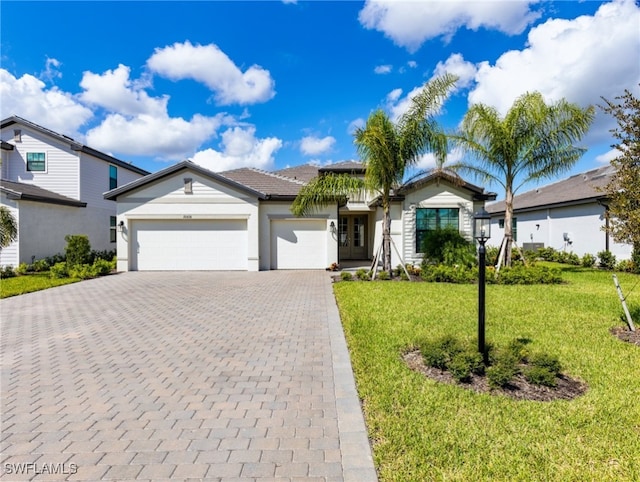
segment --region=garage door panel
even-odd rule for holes
[[[271,227],[271,269],[322,269],[326,267],[327,249],[326,242],[326,220],[272,220]]]
[[[158,270],[247,270],[247,220],[188,220],[182,221],[156,220],[134,221],[134,242],[132,248],[134,252],[134,269],[143,271]]]

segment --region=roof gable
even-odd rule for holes
[[[11,116],[1,121],[0,126],[3,129],[12,125],[21,125],[54,139],[62,143],[68,144],[71,150],[88,154],[96,158],[142,175],[147,175],[149,172],[138,167],[97,150],[76,141],[71,137],[58,133],[22,118],[18,116]],[[2,141],[2,149],[8,149],[5,146],[5,141]],[[13,146],[11,143],[6,144]]]
[[[120,196],[149,185],[172,176],[182,171],[190,170],[197,173],[203,177],[246,193],[257,198],[262,199],[266,198],[265,194],[217,173],[215,173],[196,164],[190,161],[184,161],[131,182],[104,194],[104,198],[110,200],[115,200]]]

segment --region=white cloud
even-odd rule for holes
[[[80,140],[82,136],[78,133],[78,129],[94,116],[92,111],[80,103],[73,95],[61,91],[55,87],[47,89],[44,82],[30,75],[26,74],[19,78],[15,77],[5,69],[0,70],[0,118],[5,118],[13,115],[17,115],[57,132],[67,135]]]
[[[193,162],[213,171],[221,171],[243,167],[254,167],[262,169],[267,169],[271,167],[274,161],[274,155],[282,146],[282,141],[274,137],[259,139],[255,137],[255,126],[243,127],[236,126],[227,130],[222,134],[221,151],[210,148],[197,152],[192,158]]]
[[[415,61],[412,60],[407,62],[407,66],[411,68],[416,68],[418,65],[416,61]]]
[[[433,153],[426,153],[421,156],[418,162],[415,167],[419,170],[427,170],[435,168],[437,164],[436,159]],[[444,165],[444,167],[459,161],[463,159],[464,153],[459,149],[452,149],[447,155]]]
[[[596,156],[595,161],[599,163],[606,164],[610,163],[613,159],[620,157],[621,153],[619,150],[614,148],[600,155]]]
[[[45,65],[45,70],[40,74],[40,78],[48,81],[52,81],[56,78],[61,78],[62,74],[59,70],[62,64],[58,59],[52,58],[47,57]]]
[[[336,141],[335,137],[329,136],[322,138],[311,136],[306,136],[301,140],[300,147],[301,152],[305,155],[318,155],[328,151],[332,148]]]
[[[274,82],[268,70],[256,65],[251,66],[243,72],[237,67],[231,59],[214,44],[204,45],[193,45],[188,41],[163,48],[157,48],[154,53],[147,61],[148,68],[153,72],[173,80],[192,79],[202,83],[214,92],[216,101],[222,105],[235,104],[249,104],[268,101],[275,95]]]
[[[391,72],[392,70],[392,65],[387,64],[383,65],[376,66],[373,71],[377,74],[387,74]]]
[[[434,77],[440,76],[446,73],[449,73],[460,77],[456,83],[456,89],[463,89],[469,87],[472,83],[475,77],[477,70],[476,66],[472,63],[464,60],[463,56],[458,53],[449,56],[445,62],[438,62],[434,71]]]
[[[121,64],[116,69],[107,71],[102,74],[97,74],[90,72],[84,72],[80,85],[85,91],[79,96],[84,102],[102,107],[110,111],[125,115],[136,115],[145,114],[162,117],[166,114],[169,96],[153,98],[148,95],[144,89],[146,83],[136,83],[129,78],[130,68]]]
[[[519,34],[530,24],[539,17],[539,13],[530,10],[530,4],[536,3],[536,0],[522,1],[514,1],[420,0],[398,2],[393,0],[368,0],[359,14],[360,23],[366,28],[381,31],[396,44],[406,48],[410,51],[415,51],[428,39],[443,37],[447,42],[461,26],[474,30],[481,28],[494,29],[509,34]]]
[[[631,0],[603,4],[593,16],[582,16],[572,20],[552,19],[532,29],[528,36],[528,44],[525,49],[506,52],[492,65],[486,62],[481,64],[476,76],[477,86],[469,95],[470,103],[483,103],[494,106],[502,113],[506,112],[516,98],[527,91],[540,91],[549,102],[563,98],[583,106],[601,104],[601,96],[610,99],[622,94],[626,88],[637,93],[640,80],[640,37],[637,32],[640,21],[640,8]],[[592,128],[591,140],[602,140],[608,137],[608,129],[614,124],[610,117],[599,112]]]
[[[358,128],[363,128],[366,124],[366,123],[365,119],[361,118],[357,118],[350,122],[347,128],[347,132],[349,135],[353,135]]]
[[[219,114],[214,117],[207,117],[196,114],[188,121],[181,118],[171,118],[166,115],[157,115],[141,114],[132,118],[116,113],[108,115],[98,127],[92,129],[87,132],[87,144],[97,149],[109,152],[115,152],[128,155],[153,156],[167,160],[181,160],[188,156],[198,147],[215,135],[216,131],[224,122],[224,114]]]

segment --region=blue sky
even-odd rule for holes
[[[638,95],[640,78],[640,7],[635,1],[421,1],[395,2],[371,1],[141,2],[38,2],[2,1],[1,12],[0,118],[16,114],[153,172],[188,157],[215,172],[245,166],[271,170],[312,162],[322,165],[357,158],[352,133],[378,107],[395,116],[402,113],[411,95],[433,76],[446,71],[460,76],[458,87],[437,119],[451,130],[460,122],[470,103],[483,102],[505,112],[518,95],[538,89],[550,102],[564,97],[583,106],[601,104],[601,96],[611,99],[628,89]],[[600,166],[611,158],[613,120],[598,110],[597,118],[582,144],[589,150],[572,171],[579,172]],[[428,168],[434,161],[426,154],[419,167]]]

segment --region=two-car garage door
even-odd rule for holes
[[[217,220],[190,220],[136,220],[132,222],[130,245],[131,253],[131,269],[143,271],[164,270],[247,270],[248,260],[247,219]]]

